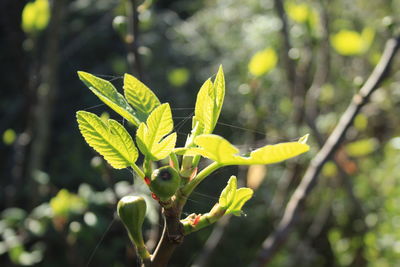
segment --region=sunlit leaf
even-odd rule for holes
[[[134,125],[137,126],[139,125],[140,121],[137,117],[135,112],[122,95],[118,93],[114,86],[108,81],[97,77],[91,74],[82,71],[78,71],[79,78],[83,81],[88,88],[102,101],[115,111]]]
[[[224,100],[225,94],[225,79],[223,69],[221,64],[217,73],[216,77],[214,81],[214,89],[210,94],[213,99],[215,99],[214,119],[213,123],[215,128],[215,124],[216,124],[220,114]]]
[[[104,158],[113,168],[120,169],[130,166],[136,162],[138,156],[138,152],[131,137],[123,126],[114,120],[108,120],[108,123],[103,122],[99,117],[92,113],[81,111],[77,111],[77,119],[81,133],[88,144],[104,157]]]
[[[270,48],[267,48],[254,54],[250,61],[248,65],[249,72],[253,75],[258,77],[263,75],[267,73],[275,67],[278,61],[278,57],[274,49]]]
[[[210,135],[201,135],[195,138],[195,142],[200,148],[191,148],[186,151],[186,155],[201,155],[211,159],[223,165],[242,165],[265,164],[273,164],[296,156],[308,151],[310,147],[306,144],[307,136],[303,137],[297,142],[282,143],[274,145],[268,145],[251,152],[249,156],[238,156],[239,150],[221,136],[209,134]]]
[[[30,34],[34,34],[45,29],[49,23],[50,17],[50,8],[48,0],[37,0],[33,2],[28,2],[25,6],[22,12],[22,28],[25,32]]]
[[[227,185],[221,193],[219,200],[220,207],[226,210],[225,214],[229,214],[231,213],[236,216],[241,216],[241,210],[246,201],[247,201],[251,198],[253,194],[253,190],[249,188],[241,188],[237,189],[237,180],[236,176],[231,176],[229,180]]]
[[[201,135],[195,138],[195,144],[201,147],[197,148],[191,148],[186,151],[186,155],[201,155],[204,157],[209,158],[219,163],[227,165],[234,165],[241,160],[236,158],[239,150],[221,136],[209,134],[210,135]]]
[[[214,83],[209,79],[203,84],[198,93],[195,108],[195,115],[193,118],[193,127],[195,126],[195,122],[200,122],[201,133],[209,134],[213,131],[218,120],[222,107],[224,99],[225,93],[225,81],[222,67],[221,65],[216,76]]]
[[[235,198],[231,205],[229,207],[225,214],[229,214],[231,213],[236,216],[240,216],[242,212],[242,208],[245,203],[253,196],[253,190],[249,188],[239,188],[236,192]]]
[[[137,112],[137,116],[141,122],[145,122],[150,113],[158,106],[160,105],[160,102],[156,95],[144,84],[140,81],[131,75],[125,73],[124,78],[124,90],[125,96],[127,100]]]
[[[220,197],[219,198],[219,205],[223,208],[227,209],[233,202],[235,198],[237,187],[237,180],[235,176],[231,176],[226,186],[221,193]]]
[[[141,123],[137,131],[136,136],[136,140],[139,148],[144,155],[148,157],[152,160],[158,160],[162,159],[166,157],[171,153],[175,146],[176,140],[176,133],[173,133],[166,137],[165,136],[170,133],[173,129],[173,123],[171,110],[169,104],[165,103],[157,107],[150,115],[145,123]]]

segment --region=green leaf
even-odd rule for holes
[[[176,140],[176,133],[173,133],[165,137],[168,134],[173,130],[173,123],[171,110],[169,104],[165,103],[157,107],[150,115],[145,123],[141,123],[136,134],[136,140],[139,148],[142,153],[151,160],[160,160],[166,157],[171,153],[175,146]]]
[[[215,125],[219,117],[222,107],[224,99],[225,93],[225,80],[222,65],[221,65],[216,76],[214,83],[215,105],[216,107],[214,113],[215,121]]]
[[[247,201],[251,198],[253,194],[253,190],[249,188],[241,188],[237,189],[237,179],[234,175],[229,180],[227,185],[221,193],[219,200],[220,207],[226,210],[225,214],[229,214],[231,213],[236,216],[241,216],[241,210],[246,201]]]
[[[236,158],[235,160],[235,155],[239,153],[239,150],[226,140],[222,137],[217,135],[210,134],[208,135],[201,135],[195,138],[195,144],[201,147],[199,148],[191,148],[186,151],[185,155],[201,155],[222,164],[226,164],[230,163],[235,164]]]
[[[102,101],[115,111],[134,125],[137,126],[139,125],[140,121],[137,117],[135,112],[122,95],[118,93],[114,86],[108,81],[97,77],[91,74],[82,71],[78,71],[79,78],[83,81],[88,88]]]
[[[83,111],[77,111],[77,119],[80,131],[88,144],[104,157],[104,158],[113,168],[120,169],[133,165],[136,161],[138,156],[138,152],[131,137],[124,127],[115,120],[108,120],[108,123],[103,122],[98,116],[92,113]]]
[[[58,216],[67,217],[71,214],[74,213],[80,213],[86,208],[87,204],[84,199],[77,195],[69,192],[67,189],[61,189],[57,194],[55,197],[51,198],[50,202],[50,206],[54,215]]]
[[[253,195],[253,190],[249,188],[241,188],[237,190],[236,189],[236,193],[235,198],[232,204],[230,205],[225,214],[229,214],[231,213],[236,216],[240,216],[242,212],[241,210],[243,206]]]
[[[229,180],[227,185],[221,193],[219,200],[219,205],[223,208],[228,209],[229,207],[232,203],[235,198],[236,194],[237,186],[237,180],[235,176],[231,176]]]
[[[141,122],[145,122],[150,113],[158,106],[160,105],[160,101],[152,91],[144,84],[133,76],[125,73],[124,80],[124,93],[127,100],[133,107],[136,111],[137,115]]]
[[[309,150],[309,145],[299,142],[287,142],[289,143],[284,143],[273,145],[268,145],[254,151],[250,153],[249,164],[271,164],[283,161],[290,158],[295,157]]]
[[[201,135],[196,137],[194,141],[200,148],[191,148],[186,151],[185,155],[200,155],[211,159],[223,165],[242,165],[265,164],[273,164],[296,156],[308,151],[309,147],[305,142],[307,137],[300,138],[299,142],[291,142],[272,145],[268,145],[251,152],[249,157],[242,156],[238,156],[239,150],[225,139],[217,135],[207,134],[209,135]]]
[[[195,108],[195,115],[193,118],[193,128],[198,121],[202,129],[201,133],[207,134],[212,133],[215,127],[221,111],[224,99],[225,93],[225,81],[222,67],[221,65],[216,76],[214,83],[209,79],[203,84],[198,93]]]
[[[214,86],[211,80],[209,78],[201,87],[198,93],[196,102],[195,107],[195,115],[193,118],[193,129],[197,120],[201,129],[200,133],[212,133],[212,126],[213,122],[212,122],[214,114],[213,113],[213,106],[214,108],[213,100],[209,94],[210,89],[212,92]]]

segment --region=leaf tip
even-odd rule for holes
[[[128,80],[133,80],[131,79],[136,80],[136,78],[132,75],[128,74],[130,73],[125,73],[123,77],[124,83],[124,88],[125,86],[125,82]]]
[[[81,80],[86,78],[85,75],[86,77],[89,73],[82,71],[77,71],[77,74],[78,76]]]
[[[82,111],[84,110],[80,110],[76,112],[76,117],[78,120],[84,116],[85,115],[89,113],[90,112]]]
[[[298,143],[305,144],[307,144],[308,139],[309,135],[310,134],[307,134],[305,135],[298,140]]]

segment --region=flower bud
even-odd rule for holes
[[[158,169],[154,170],[152,174],[150,188],[152,192],[156,194],[156,195],[161,201],[165,201],[175,194],[176,190],[178,189],[180,185],[181,179],[177,171],[173,168],[169,166],[165,166]]]

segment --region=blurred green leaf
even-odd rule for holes
[[[248,65],[248,69],[251,74],[257,77],[259,77],[265,74],[266,74],[276,66],[278,61],[278,57],[274,49],[270,48],[267,48],[254,54],[251,59]]]
[[[347,30],[341,30],[337,33],[331,36],[331,43],[334,49],[340,54],[346,56],[359,55],[365,53],[369,48],[373,40],[375,33],[373,29],[369,28],[365,28],[361,34],[355,31]]]
[[[333,161],[329,161],[323,165],[322,174],[327,177],[333,177],[337,175],[338,173],[338,171],[336,165]]]
[[[4,144],[8,145],[12,145],[15,142],[16,138],[16,134],[14,130],[12,129],[7,129],[7,130],[3,132],[3,136],[2,136]]]
[[[61,189],[57,194],[57,195],[50,200],[50,206],[55,216],[68,217],[70,214],[75,213],[79,213],[83,211],[86,207],[86,203],[84,199],[83,199],[77,195],[69,192],[69,191],[65,189]]]
[[[190,72],[185,68],[176,68],[169,72],[167,77],[170,84],[176,87],[180,87],[184,85],[188,82],[190,76]]]
[[[368,125],[368,120],[367,116],[361,113],[362,114],[357,115],[354,120],[354,125],[357,130],[362,131],[366,129]]]
[[[310,10],[310,8],[308,4],[302,3],[297,4],[293,2],[289,2],[286,6],[287,13],[289,17],[293,20],[297,22],[302,23],[306,22],[309,16]]]
[[[26,33],[31,34],[35,34],[45,29],[49,23],[50,17],[50,8],[48,0],[35,0],[35,1],[27,3],[24,8],[22,12],[22,28]]]
[[[10,226],[14,226],[21,222],[26,218],[27,214],[27,212],[21,208],[13,207],[5,209],[4,209],[1,214],[1,216],[6,224]]]
[[[368,155],[375,151],[378,147],[379,144],[376,138],[367,138],[350,143],[345,146],[345,149],[349,156],[356,157],[360,157]]]

